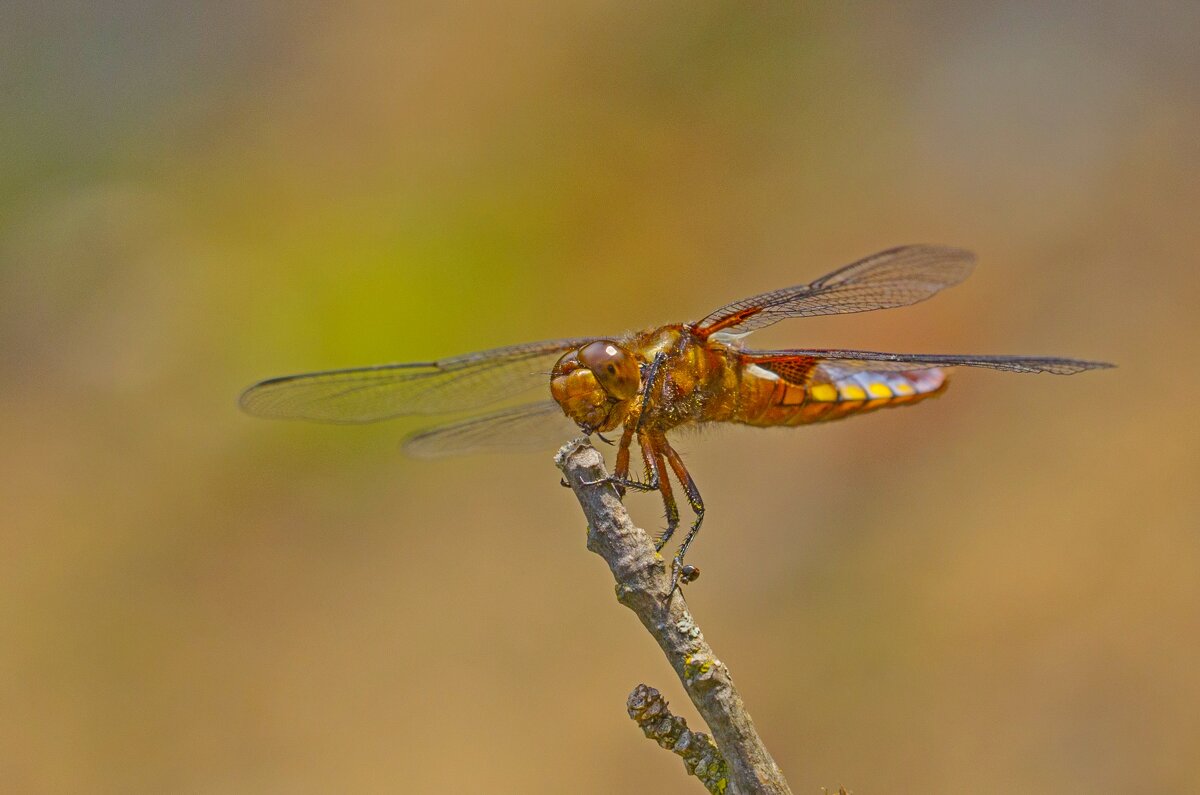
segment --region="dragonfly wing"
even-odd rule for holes
[[[961,366],[976,367],[1005,371],[1027,373],[1049,373],[1067,375],[1089,370],[1114,367],[1111,363],[1055,357],[1036,357],[996,355],[914,354],[825,349],[795,349],[780,351],[759,351],[747,352],[751,360],[762,359],[769,361],[784,360],[794,356],[798,364],[805,363],[832,370],[886,371],[890,372]]]
[[[551,400],[517,406],[464,420],[419,431],[406,439],[402,446],[404,452],[415,457],[428,458],[483,452],[546,451],[564,443],[580,433],[580,429],[565,416],[559,406]]]
[[[302,419],[335,423],[366,423],[400,416],[450,413],[488,405],[539,386],[545,388],[554,362],[564,353],[596,338],[574,338],[522,344],[428,362],[396,364],[309,373],[269,379],[249,387],[240,398],[240,406],[251,415],[273,418]]]
[[[929,298],[941,290],[965,280],[975,264],[974,254],[962,249],[937,246],[915,245],[889,249],[843,267],[811,283],[777,290],[732,303],[714,311],[696,324],[696,331],[704,336],[720,331],[735,334],[747,333],[788,318],[859,312],[910,305]]]

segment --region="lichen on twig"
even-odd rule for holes
[[[713,740],[706,733],[690,731],[685,719],[670,712],[668,703],[658,690],[640,683],[627,698],[627,709],[630,716],[639,726],[646,736],[682,758],[686,772],[700,779],[711,794],[720,795],[727,792],[729,777],[728,765]]]

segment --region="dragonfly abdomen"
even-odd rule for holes
[[[872,371],[837,367],[827,363],[816,364],[801,373],[792,363],[778,371],[768,362],[746,362],[742,373],[739,408],[734,421],[760,427],[789,426],[834,420],[883,408],[910,405],[942,392],[947,384],[945,371],[935,368],[907,371]]]

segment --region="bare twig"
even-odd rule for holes
[[[790,794],[787,783],[759,737],[725,666],[715,655],[693,619],[680,592],[671,593],[671,582],[662,558],[655,551],[647,533],[633,524],[613,486],[600,482],[607,474],[602,456],[584,439],[578,439],[561,448],[555,460],[579,501],[588,522],[587,548],[605,558],[615,579],[617,599],[635,613],[663,651],[711,732],[718,748],[728,765],[731,779],[725,792],[731,795],[747,795],[751,793]]]

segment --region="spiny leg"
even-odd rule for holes
[[[633,435],[633,427],[628,427],[624,431],[620,440],[617,454],[614,474],[605,480],[614,483],[620,497],[624,497],[626,489],[621,481],[628,480],[628,471],[630,454],[629,449]],[[614,443],[596,431],[594,434],[607,444],[611,445]],[[560,485],[566,488],[571,488],[565,477],[560,479]],[[593,481],[584,483],[589,486],[602,481]]]
[[[660,479],[660,490],[664,504],[667,526],[655,541],[655,548],[659,553],[668,542],[679,525],[680,514],[667,473],[663,455],[657,448],[653,448],[652,455],[658,470],[662,473]]]
[[[615,487],[622,498],[627,490],[620,482],[629,480],[630,450],[635,429],[630,425],[625,428],[620,439],[615,464],[613,476],[618,482]]]
[[[690,545],[698,533],[704,518],[705,508],[697,486],[687,470],[680,456],[670,445],[663,434],[656,438],[656,449],[661,455],[665,455],[669,466],[684,489],[691,507],[696,517],[672,561],[672,574],[673,588],[696,579],[699,575],[699,570],[694,567],[683,565],[684,558]]]
[[[653,455],[653,447],[646,433],[637,433],[637,439],[641,449],[647,477],[645,482],[629,477],[629,440],[634,434],[633,428],[629,426],[623,434],[614,473],[595,481],[585,482],[585,485],[594,485],[602,483],[612,484],[623,497],[626,488],[646,492],[660,490],[660,469]]]
[[[642,397],[638,417],[635,428],[640,436],[656,383],[662,366],[669,355],[665,352],[659,352],[649,365],[646,381],[642,389]]]

